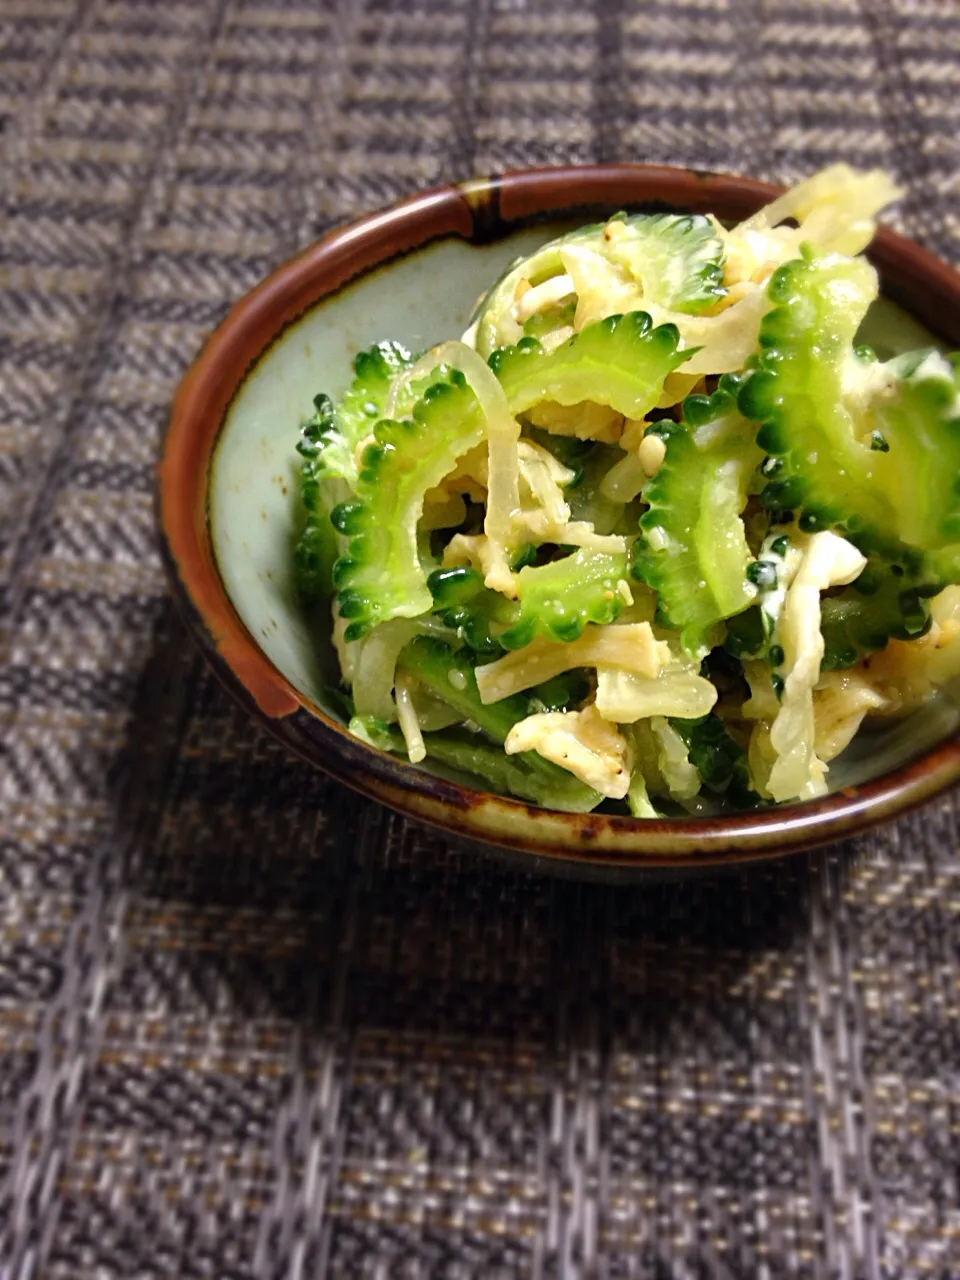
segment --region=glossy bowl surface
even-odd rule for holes
[[[511,257],[550,237],[561,220],[587,221],[620,209],[707,212],[738,221],[775,196],[777,188],[740,178],[639,164],[514,172],[425,193],[333,232],[280,268],[232,309],[186,375],[176,396],[159,469],[159,514],[164,558],[175,595],[196,638],[226,687],[286,745],[339,780],[389,806],[468,838],[531,855],[531,865],[623,875],[652,869],[720,866],[779,855],[855,833],[930,798],[960,778],[959,706],[948,698],[886,732],[864,740],[832,770],[838,790],[820,800],[736,816],[645,821],[601,814],[561,814],[474,790],[370,748],[349,735],[324,691],[331,670],[296,601],[288,571],[296,520],[296,431],[318,389],[338,393],[348,380],[351,356],[374,341],[394,336],[416,350],[462,330],[478,295]],[[888,297],[948,347],[960,347],[960,276],[912,242],[883,229],[870,250]],[[901,318],[906,344],[925,336]]]

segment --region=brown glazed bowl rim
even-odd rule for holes
[[[847,837],[929,799],[960,779],[960,740],[953,736],[913,761],[867,783],[813,801],[723,817],[644,820],[601,814],[565,814],[472,790],[421,771],[359,741],[295,690],[267,657],[237,615],[217,570],[209,529],[207,507],[210,466],[225,413],[250,369],[281,332],[316,302],[368,270],[443,237],[457,236],[480,244],[538,219],[652,204],[737,218],[747,216],[779,193],[780,188],[740,177],[659,166],[613,164],[516,171],[430,190],[332,231],[274,272],[230,310],[186,374],[175,397],[159,465],[158,506],[162,553],[173,593],[205,655],[230,692],[284,744],[338,780],[388,806],[463,837],[534,855],[537,863],[577,870],[718,867],[781,855]],[[937,334],[960,347],[960,274],[906,238],[883,228],[871,246],[870,257],[882,274],[885,295],[901,301]]]

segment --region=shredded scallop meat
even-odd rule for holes
[[[522,720],[512,728],[506,738],[504,749],[510,755],[525,751],[535,751],[544,758],[568,770],[603,796],[613,799],[624,799],[629,788],[630,774],[627,765],[628,745],[624,737],[590,705],[581,711],[537,713]]]

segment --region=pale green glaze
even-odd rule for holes
[[[464,330],[477,301],[511,260],[549,239],[557,229],[540,228],[523,232],[481,249],[458,239],[445,240],[382,267],[315,306],[265,353],[244,383],[227,414],[210,473],[209,506],[212,542],[225,587],[242,621],[272,662],[301,693],[332,715],[338,714],[323,693],[322,655],[327,644],[324,618],[309,626],[292,588],[291,553],[299,528],[296,440],[300,423],[311,413],[313,396],[323,390],[336,397],[350,381],[353,355],[380,340],[394,338],[416,352]],[[860,737],[829,769],[832,789],[860,783],[897,767],[956,730],[960,720],[957,699],[943,697],[908,720]],[[861,334],[884,358],[929,340],[922,328],[887,302],[881,302]]]
[[[323,678],[318,666],[317,647],[291,586],[291,549],[298,533],[298,454],[294,451],[300,424],[313,411],[312,397],[323,390],[336,398],[349,383],[355,354],[382,339],[397,339],[415,353],[466,329],[475,303],[511,260],[543,243],[552,233],[540,227],[489,246],[476,247],[458,239],[445,240],[393,262],[356,281],[311,309],[297,324],[286,330],[250,373],[229,410],[214,454],[209,491],[210,532],[223,583],[242,621],[273,663],[300,692],[333,713],[322,693]]]

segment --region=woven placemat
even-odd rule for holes
[[[646,0],[435,0],[425,3],[209,0],[0,0],[0,143],[4,214],[0,279],[0,404],[2,839],[0,874],[0,1272],[2,1277],[561,1277],[960,1277],[960,871],[955,800],[948,798],[858,844],[716,881],[616,890],[525,876],[353,797],[275,747],[213,684],[171,612],[155,549],[152,472],[171,395],[183,369],[232,300],[329,225],[427,184],[525,164],[635,158],[794,179],[833,159],[888,167],[909,189],[894,220],[931,249],[960,262],[960,12],[953,0]]]

